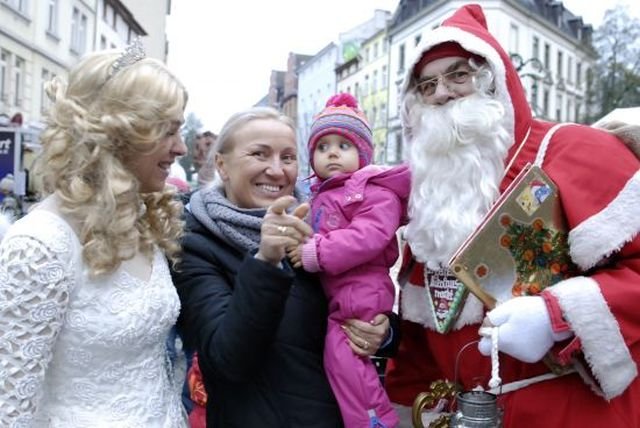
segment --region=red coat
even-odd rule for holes
[[[558,187],[569,230],[570,253],[573,260],[583,271],[582,275],[556,284],[549,290],[557,300],[564,317],[579,341],[571,343],[578,349],[577,357],[584,362],[584,372],[538,383],[501,396],[505,427],[640,427],[640,382],[637,369],[640,350],[640,162],[622,143],[608,133],[584,126],[568,125],[558,130],[549,141],[542,167]],[[386,385],[391,400],[410,406],[417,393],[428,390],[430,383],[438,379],[454,380],[455,359],[463,346],[479,339],[478,329],[486,311],[474,296],[469,297],[453,330],[446,334],[438,334],[433,327],[424,284],[423,265],[417,264],[401,292],[401,314],[404,320],[399,354],[388,366]],[[502,191],[526,163],[534,161],[545,135],[552,124],[533,119],[522,87],[505,52],[488,32],[480,6],[466,6],[424,38],[419,53],[445,41],[457,41],[466,49],[485,58],[496,74],[495,98],[504,103],[514,142],[505,165],[516,157],[501,187]],[[491,371],[490,359],[481,355],[473,344],[460,357],[457,379],[465,389],[487,385]],[[544,363],[527,364],[501,354],[500,374],[504,384],[549,372]],[[589,378],[594,381],[593,388],[586,383]],[[411,90],[406,82],[405,91]]]

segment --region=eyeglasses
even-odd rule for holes
[[[428,80],[421,81],[416,84],[416,90],[424,96],[433,96],[436,90],[441,78],[443,83],[449,91],[457,85],[465,84],[474,73],[470,70],[464,69],[458,69],[453,71],[438,75],[438,76]]]

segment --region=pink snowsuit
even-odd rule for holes
[[[374,365],[369,358],[363,358],[355,354],[349,346],[347,337],[340,327],[346,319],[355,318],[368,321],[378,314],[391,311],[396,293],[388,271],[398,257],[396,231],[405,220],[407,203],[410,187],[410,173],[406,165],[389,168],[369,165],[351,174],[342,174],[312,185],[311,221],[315,234],[302,248],[303,267],[308,272],[319,272],[322,284],[329,301],[329,316],[324,355],[324,365],[347,428],[358,428],[374,426],[395,427],[398,423],[398,418],[380,382]],[[377,420],[381,425],[371,424]]]

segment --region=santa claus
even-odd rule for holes
[[[406,75],[402,93],[402,123],[413,180],[410,202],[410,221],[404,233],[409,247],[405,259],[400,304],[403,327],[399,353],[389,366],[385,384],[392,400],[402,406],[411,406],[417,394],[429,390],[437,380],[456,381],[462,389],[486,388],[491,374],[491,340],[478,334],[482,322],[497,329],[502,389],[498,393],[506,427],[562,427],[640,426],[640,384],[637,367],[640,355],[640,161],[620,140],[605,131],[574,124],[556,124],[534,119],[516,70],[506,53],[488,31],[481,7],[467,4],[437,28],[424,35],[416,57]],[[569,230],[570,256],[581,272],[535,295],[509,299],[489,312],[471,293],[465,297],[464,286],[449,272],[448,261],[460,244],[472,233],[498,197],[528,162],[539,164],[557,185]],[[555,375],[541,359],[551,351],[557,363],[571,370]],[[451,297],[442,311],[442,296]],[[438,411],[450,411],[440,403]],[[480,341],[478,346],[465,346]]]

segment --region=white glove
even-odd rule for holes
[[[563,340],[571,336],[572,332],[555,333],[552,329],[547,309],[543,298],[538,296],[525,296],[513,298],[501,304],[486,314],[487,319],[498,331],[498,350],[524,362],[531,363],[540,361],[553,345],[555,341]],[[478,345],[479,351],[486,356],[491,356],[491,337],[483,336]]]

